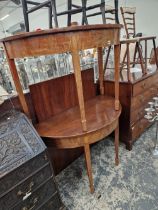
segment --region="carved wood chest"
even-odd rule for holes
[[[53,170],[50,163],[46,148],[43,142],[25,115],[21,113],[15,111],[11,111],[4,114],[0,116],[0,210],[55,210],[64,209],[55,183]]]

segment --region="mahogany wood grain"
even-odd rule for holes
[[[31,115],[31,119],[34,124],[43,120],[51,116],[77,105],[78,103],[74,77],[74,74],[70,74],[62,77],[50,80],[36,84],[30,86],[31,95],[30,93],[25,94],[26,101],[30,111]],[[66,167],[83,153],[83,148],[65,149],[58,149],[51,146],[51,147],[47,144],[52,163],[54,169],[55,175],[62,171]],[[87,100],[96,96],[97,87],[94,83],[94,79],[93,77],[94,73],[92,69],[88,69],[81,72],[83,83],[84,99]],[[0,114],[10,110],[13,108],[10,100],[5,100],[5,102],[0,105]],[[15,108],[20,111],[23,111],[19,100],[18,96],[14,96],[11,100]],[[51,113],[48,113],[47,110],[49,105],[52,105]],[[44,91],[45,87],[48,90],[57,90],[55,91],[50,91],[48,95],[48,93]],[[49,104],[48,99],[52,99]],[[76,173],[80,173],[79,169]],[[43,96],[46,100],[43,100]],[[57,89],[56,87],[61,87]],[[41,118],[41,114],[42,116],[44,118]]]
[[[35,110],[37,119],[38,119],[38,122],[42,122],[42,121],[47,119],[50,117],[60,113],[64,111],[77,105],[78,105],[78,101],[76,88],[74,74],[70,74],[61,77],[52,79],[35,84],[29,86],[31,96]],[[94,83],[94,74],[93,69],[89,69],[87,70],[81,71],[81,73],[83,84],[83,90],[84,100],[87,100],[96,96],[97,88],[97,87]]]
[[[104,46],[106,47],[109,43],[109,39],[111,42],[111,44],[117,44],[119,41],[119,31],[122,25],[116,24],[101,24],[97,25],[76,26],[57,29],[43,30],[36,32],[30,32],[14,36],[0,40],[0,41],[5,42],[7,49],[9,58],[17,58],[33,56],[37,56],[51,54],[61,53],[66,52],[70,52],[73,50],[73,46],[72,41],[74,37],[77,39],[78,47],[78,51],[82,49],[88,49],[93,47],[95,48]]]
[[[44,121],[35,125],[35,127],[40,135],[40,136],[45,137],[57,139],[61,139],[61,141],[67,141],[64,139],[76,138],[74,147],[76,147],[76,142],[79,141],[79,145],[77,146],[83,146],[85,142],[79,139],[83,136],[99,130],[113,123],[119,116],[121,111],[119,108],[119,111],[115,111],[115,107],[114,98],[111,98],[103,96],[96,96],[96,97],[86,101],[85,103],[85,107],[87,123],[87,130],[85,133],[82,129],[82,127],[80,121],[80,114],[78,106],[72,108],[67,110]],[[89,143],[93,143],[94,142],[94,138],[90,138],[92,139],[89,139]],[[72,146],[73,148],[73,142],[71,142]],[[81,137],[77,139],[77,137]]]
[[[148,123],[144,118],[144,113],[145,115],[144,109],[148,106],[148,102],[151,101],[154,96],[157,95],[158,87],[158,82],[157,80],[158,76],[158,72],[156,71],[151,72],[153,73],[147,72],[149,73],[143,76],[137,72],[132,74],[132,81],[134,82],[128,81],[127,76],[124,81],[122,77],[120,82],[119,89],[119,96],[120,102],[122,106],[122,110],[121,115],[119,119],[119,123],[120,139],[122,141],[126,144],[126,149],[131,150],[134,142],[151,123]],[[109,96],[114,96],[114,90],[115,84],[114,86],[113,77],[110,81],[109,77],[105,77],[104,86],[105,90],[105,94]]]

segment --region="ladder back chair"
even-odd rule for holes
[[[135,37],[136,35],[136,29],[135,20],[136,8],[134,7],[120,7],[121,12],[122,16],[125,29],[126,35],[126,37],[127,39],[131,37]]]
[[[127,74],[129,82],[131,80],[130,75],[130,67],[135,67],[136,64],[140,64],[143,75],[147,73],[147,62],[149,58],[148,57],[147,48],[148,50],[147,42],[152,40],[154,52],[156,59],[156,66],[158,67],[157,55],[156,48],[156,44],[155,42],[156,36],[142,36],[142,33],[136,33],[136,20],[135,22],[136,8],[134,7],[120,7],[121,12],[125,30],[126,34],[126,39],[120,42],[121,46],[124,45],[126,45],[126,50],[125,50],[122,62],[121,63],[120,70],[121,72],[125,66],[127,69]],[[131,51],[131,45],[134,44],[135,46],[134,52]],[[133,53],[133,58],[131,62],[130,54]],[[141,43],[144,42],[144,50]]]

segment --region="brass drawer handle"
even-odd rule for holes
[[[28,189],[28,191],[26,192],[22,192],[20,189],[17,193],[17,196],[21,196],[24,195],[23,201],[24,200],[28,197],[31,195],[32,187],[34,186],[34,182],[32,182],[34,181],[30,182]],[[26,198],[25,197],[26,195]]]
[[[143,95],[141,95],[140,98],[140,102],[144,102],[145,99]]]
[[[24,207],[20,210],[32,210],[35,206],[38,200],[38,198],[35,198],[33,202],[33,206],[29,207]]]
[[[144,89],[146,87],[146,83],[145,82],[140,86]]]

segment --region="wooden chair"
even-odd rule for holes
[[[118,14],[118,0],[114,0],[114,7],[112,8],[106,8],[105,1],[106,0],[101,0],[100,3],[96,4],[93,4],[87,5],[87,0],[81,0],[81,4],[79,5],[72,3],[72,0],[68,0],[67,3],[67,11],[62,11],[64,12],[57,13],[57,16],[63,15],[67,14],[68,16],[67,22],[67,26],[70,26],[71,24],[71,17],[73,14],[82,13],[82,20],[81,24],[83,25],[87,25],[88,23],[88,17],[97,16],[95,15],[100,15],[102,16],[102,20],[103,24],[107,23],[106,20],[107,20],[106,13],[110,13],[115,14],[115,18],[114,19],[116,23],[119,23]],[[100,10],[99,12],[95,12],[90,14],[86,14],[88,13],[86,12],[95,9],[96,9],[99,8]]]
[[[100,6],[99,4],[95,6],[97,6],[100,8],[100,11],[91,13],[91,14],[86,15],[87,18],[90,17],[101,15],[102,17],[102,22],[103,24],[112,23],[118,23],[119,25],[118,12],[118,1],[116,0],[114,0],[114,5],[113,7],[109,5],[107,5],[105,4],[105,0],[101,0]],[[96,8],[98,7],[94,7]]]
[[[126,45],[126,50],[125,50],[122,62],[121,61],[120,72],[125,66],[127,69],[127,73],[129,82],[131,80],[130,75],[130,66],[135,67],[136,64],[140,64],[141,65],[142,73],[145,74],[147,73],[147,60],[149,59],[147,55],[147,43],[148,41],[152,41],[153,43],[154,54],[156,55],[156,46],[155,42],[156,36],[142,36],[142,33],[136,33],[136,27],[135,20],[136,8],[134,7],[122,7],[120,8],[122,16],[126,34],[126,38],[128,39],[123,40],[120,42],[121,46],[124,45]],[[131,62],[130,55],[130,48],[131,44],[135,44],[134,55],[133,54],[133,59]],[[142,42],[145,42],[144,55],[143,54]],[[158,62],[156,58],[156,64],[158,68]]]
[[[24,19],[26,31],[29,32],[30,29],[29,24],[29,14],[38,10],[44,7],[47,8],[48,8],[49,27],[50,28],[54,27],[52,25],[52,14],[53,14],[55,26],[58,27],[58,23],[56,13],[56,4],[55,0],[48,0],[41,3],[28,0],[21,0],[22,4]],[[33,5],[32,8],[30,8],[29,10],[28,5]]]
[[[129,39],[131,37],[135,37],[136,35],[136,29],[135,20],[136,8],[134,7],[120,7],[121,12],[122,16],[125,29],[126,34],[126,38]]]
[[[105,5],[105,0],[101,0],[101,2],[97,4],[87,6],[87,0],[81,0],[81,5],[79,5],[73,4],[72,0],[67,0],[67,10],[61,11],[62,12],[57,12],[56,4],[56,0],[51,0],[43,1],[42,3],[36,2],[29,0],[22,0],[22,6],[23,8],[24,20],[27,33],[29,30],[29,14],[40,9],[44,7],[48,8],[49,24],[49,28],[53,28],[52,23],[52,17],[54,20],[55,27],[59,27],[58,20],[57,16],[67,15],[67,26],[70,26],[71,24],[71,16],[78,13],[82,13],[82,25],[87,25],[88,23],[87,17],[88,18],[89,17],[98,15],[102,15],[103,24],[104,23],[106,23],[106,19],[105,14],[110,12],[111,13],[115,14],[115,22],[118,23],[119,23],[118,16],[118,0],[114,0],[114,8],[107,9]],[[87,11],[92,10],[97,8],[100,8],[100,12],[89,14],[91,15],[87,15],[86,12]],[[28,6],[29,5],[33,5],[33,7],[29,9]]]

